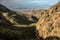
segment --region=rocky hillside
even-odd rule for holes
[[[1,22],[2,20],[3,24],[0,22],[0,24],[4,25],[5,24],[6,25],[7,24],[11,25],[11,24],[3,15],[3,13],[10,12],[10,10],[4,6],[0,4],[0,20]]]
[[[4,6],[0,4],[0,11],[1,19],[8,24],[9,23],[13,24],[14,25],[28,25],[36,23],[43,13],[47,11],[48,10],[40,10],[36,11],[38,10],[34,11],[36,10],[30,11],[20,12],[11,10]],[[4,18],[4,19],[3,20],[3,18]]]
[[[39,20],[36,25],[36,28],[39,36],[44,38],[45,39],[49,37],[60,37],[60,2],[56,4],[49,9],[48,9],[46,13],[43,13],[41,17],[40,16]]]
[[[33,27],[29,26],[28,25],[28,24],[35,23],[37,22],[35,21],[37,20],[33,19],[34,17],[35,19],[34,15],[33,18],[31,17],[33,15],[30,15],[25,13],[17,12],[16,12],[12,10],[11,10],[6,7],[2,5],[0,5],[0,40],[29,40],[27,39],[32,40],[33,38],[33,40],[37,39],[35,37],[35,27],[31,26]],[[19,25],[19,27],[17,26],[12,26],[15,25]],[[30,20],[30,18],[31,18],[33,20]],[[28,19],[28,17],[29,17],[29,18]]]
[[[38,37],[43,37],[45,39],[50,37],[60,37],[60,2],[54,5],[49,9],[48,10],[37,10],[35,11],[34,9],[33,11],[18,12],[18,11],[13,11],[13,10],[11,10],[6,7],[0,4],[0,21],[3,21],[3,23],[5,23],[5,25],[8,25],[9,26],[9,25],[22,25],[25,26],[25,25],[30,25],[30,26],[32,25],[35,26],[36,29],[36,33]],[[0,24],[2,24],[1,22]],[[1,25],[0,25],[1,26]],[[19,26],[20,27],[20,26]],[[29,27],[29,26],[28,26]]]
[[[15,12],[15,11],[11,10],[6,7],[0,4],[0,20],[2,20],[7,23],[7,24],[10,23],[14,25],[20,25],[21,24],[27,25],[32,23],[36,23],[38,21],[38,18],[34,16],[31,14],[30,13],[32,13],[32,12],[28,12],[28,13],[27,12]],[[29,13],[29,14],[28,14]]]

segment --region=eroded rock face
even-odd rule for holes
[[[46,13],[43,13],[43,14],[40,18],[36,25],[36,30],[37,28],[38,34],[39,36],[44,38],[44,39],[51,36],[55,37],[53,36],[60,37],[60,8],[59,10],[60,6],[60,1],[59,3],[50,8]]]

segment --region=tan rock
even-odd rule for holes
[[[37,22],[37,24],[36,24],[36,30],[38,31],[38,34],[40,37],[43,37],[44,39],[48,37],[54,36],[53,37],[56,36],[56,37],[60,37],[60,9],[59,8],[60,8],[60,2],[49,9],[46,13],[43,13],[43,15],[40,17],[39,21]],[[57,9],[59,9],[58,11]],[[56,8],[58,8],[56,9]]]

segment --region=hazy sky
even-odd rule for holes
[[[18,7],[22,8],[27,7],[25,8],[30,7],[35,7],[40,6],[44,5],[42,6],[52,5],[56,4],[56,3],[60,1],[58,0],[0,0],[0,4],[2,4],[8,7],[15,8],[20,8]]]

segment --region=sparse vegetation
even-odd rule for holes
[[[59,36],[60,37],[60,16],[59,15],[60,15],[60,3],[58,3],[58,4],[53,6],[53,7],[47,10],[39,10],[39,11],[26,11],[26,12],[16,12],[16,11],[11,10],[2,5],[0,5],[0,15],[1,17],[0,17],[1,19],[0,19],[0,39],[3,39],[3,40],[42,40],[42,39],[45,39],[45,40],[60,40]],[[18,26],[13,26],[13,25],[20,25],[19,27]],[[28,25],[25,27],[25,25]],[[57,12],[58,14],[56,15]],[[23,27],[21,25],[23,25]],[[37,30],[38,32],[36,32]],[[38,33],[36,34],[36,33]],[[59,7],[58,6],[59,6]],[[50,23],[51,23],[51,24]],[[11,25],[10,25],[11,24]],[[59,26],[59,27],[58,27]],[[55,27],[56,27],[56,28]],[[37,36],[36,36],[37,35]],[[51,36],[51,37],[50,36]],[[54,36],[54,37],[53,37]],[[56,37],[55,36],[56,36]],[[54,39],[55,38],[55,39]]]

